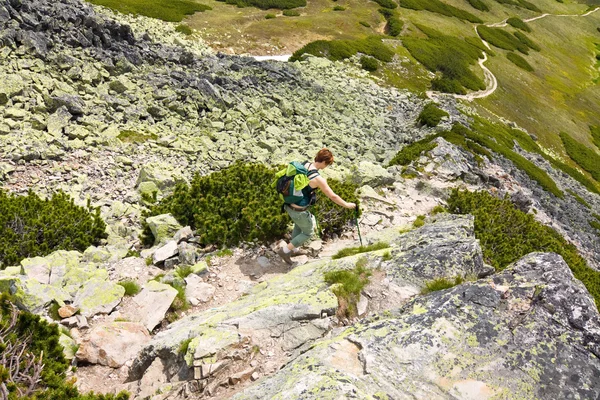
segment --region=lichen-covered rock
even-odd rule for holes
[[[526,256],[500,273],[486,279],[419,297],[393,312],[372,318],[346,330],[336,338],[317,345],[291,362],[279,372],[237,395],[233,399],[314,399],[347,397],[364,399],[439,398],[481,399],[596,398],[600,395],[600,317],[591,297],[582,284],[576,280],[562,258],[554,253],[535,253]]]
[[[124,316],[129,320],[142,323],[151,332],[164,318],[166,313],[177,295],[177,290],[171,286],[154,281],[148,281],[143,290],[132,299],[131,309],[124,312]]]
[[[395,179],[394,179],[393,175],[380,165],[367,161],[362,161],[357,164],[353,164],[349,171],[348,178],[350,181],[359,186],[368,185],[374,187],[382,186],[393,183]]]
[[[84,286],[78,291],[74,298],[73,305],[79,308],[82,316],[89,317],[98,314],[109,314],[120,302],[125,293],[125,289],[121,286],[111,282],[96,278],[85,282]]]
[[[170,214],[163,214],[147,218],[146,221],[155,239],[155,243],[156,245],[165,243],[172,238],[174,234],[182,228],[175,218]]]

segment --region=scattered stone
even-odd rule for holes
[[[201,302],[206,302],[210,301],[213,297],[216,291],[215,287],[207,283],[204,283],[198,275],[194,274],[191,274],[185,278],[186,285],[185,294],[188,299],[192,298],[196,299]]]
[[[80,310],[78,308],[71,305],[66,305],[58,309],[58,313],[61,318],[68,318],[72,316]]]
[[[178,254],[178,246],[176,241],[172,240],[156,250],[153,255],[153,263],[157,265],[174,256]]]

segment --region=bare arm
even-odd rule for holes
[[[326,181],[323,177],[320,176],[315,179],[318,188],[330,199],[335,203],[343,207],[352,209],[356,207],[356,203],[350,203],[343,200],[339,195],[335,194]]]

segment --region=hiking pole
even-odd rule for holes
[[[362,238],[360,232],[359,224],[358,219],[358,217],[359,211],[357,206],[355,209],[355,220],[359,237],[361,246],[363,246]]]

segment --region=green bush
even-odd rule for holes
[[[296,10],[287,9],[282,12],[282,14],[285,16],[291,17],[294,16],[300,16],[300,12]]]
[[[279,9],[283,10],[306,6],[306,0],[216,0],[241,7],[254,7],[265,10],[272,9]]]
[[[479,48],[461,39],[443,34],[435,30],[421,25],[416,26],[427,35],[427,39],[412,37],[404,37],[402,42],[412,56],[429,70],[433,72],[441,72],[443,77],[432,81],[432,89],[451,93],[459,93],[464,92],[463,87],[472,90],[482,90],[486,87],[484,82],[472,72],[470,66],[476,64],[482,52]]]
[[[141,291],[140,285],[136,282],[132,280],[126,280],[124,281],[118,282],[118,285],[122,286],[125,290],[125,295],[128,296],[133,296],[137,294]]]
[[[541,12],[541,11],[538,7],[531,3],[527,1],[523,0],[496,0],[498,3],[502,4],[506,4],[518,7],[520,7],[528,9],[532,11]]]
[[[65,381],[69,363],[65,360],[62,347],[59,342],[60,335],[58,325],[49,323],[38,316],[25,311],[18,310],[13,304],[7,294],[3,293],[0,298],[0,327],[2,339],[0,349],[0,372],[7,391],[8,399],[15,399],[24,398],[36,400],[126,400],[130,397],[125,391],[115,395],[98,395],[90,393],[84,395],[80,394],[76,387]],[[33,366],[26,362],[33,359],[34,363],[42,366],[40,380],[33,385],[33,391],[26,396],[20,396],[18,390],[26,390],[30,385],[29,379],[33,374]],[[15,373],[15,365],[10,363],[10,359],[20,353],[19,375]]]
[[[561,132],[560,136],[566,151],[570,158],[574,161],[583,169],[591,174],[596,181],[600,181],[600,156],[592,149],[577,141],[565,132]]]
[[[528,46],[524,44],[515,36],[499,28],[488,27],[484,25],[477,26],[477,31],[482,39],[494,46],[503,49],[512,51],[517,50],[524,54],[528,54]]]
[[[419,123],[430,127],[434,127],[438,125],[442,118],[450,115],[443,110],[437,107],[435,103],[428,103],[424,108],[419,115],[417,119]]]
[[[338,311],[338,316],[345,316],[349,318],[356,316],[358,303],[362,289],[369,283],[369,279],[371,272],[365,268],[366,264],[366,259],[361,259],[356,264],[354,270],[339,270],[326,272],[324,275],[325,282],[331,285],[336,284],[332,290],[338,299],[339,306]]]
[[[446,4],[438,0],[399,0],[400,5],[401,7],[415,10],[424,10],[451,17],[455,17],[461,20],[466,20],[473,23],[484,23],[481,19],[468,12]]]
[[[350,224],[356,219],[356,210],[344,208],[332,202],[319,192],[317,192],[318,199],[317,203],[313,206],[312,212],[318,221],[321,237],[325,239],[332,237],[334,234],[338,235],[350,227]],[[334,179],[328,179],[328,184],[333,191],[346,201],[355,203],[359,207],[359,200],[356,194],[357,186],[351,183],[338,181]]]
[[[362,253],[375,251],[387,248],[389,247],[389,244],[384,242],[377,242],[366,246],[362,246],[342,249],[332,256],[332,259],[338,259]]]
[[[600,150],[600,125],[596,126],[594,126],[590,125],[589,127],[592,137],[593,142],[598,149]]]
[[[192,29],[188,26],[184,24],[180,24],[174,29],[178,32],[182,33],[186,35],[190,35],[193,33]]]
[[[197,233],[200,244],[205,245],[211,244],[232,246],[244,242],[266,242],[283,237],[290,220],[287,214],[281,212],[281,200],[272,185],[276,171],[260,164],[247,164],[236,162],[227,168],[206,176],[196,175],[189,186],[181,183],[177,185],[173,193],[163,199],[144,213],[144,217],[170,213],[184,226],[191,226]],[[320,201],[312,208],[325,235],[340,234],[354,216],[354,211],[340,207],[329,201]],[[334,180],[329,180],[330,187],[345,200],[357,203],[354,185],[341,183]],[[144,231],[142,237],[144,244],[150,245],[154,242],[149,228],[144,221]]]
[[[478,10],[485,12],[489,11],[489,7],[481,0],[468,0],[468,1],[470,5]]]
[[[413,227],[416,228],[417,228],[421,227],[425,225],[425,221],[426,217],[425,215],[418,215],[413,223]]]
[[[359,24],[365,27],[369,28],[372,26],[367,22],[363,21],[359,21]]]
[[[23,259],[38,256],[45,256],[56,250],[76,250],[83,251],[92,244],[99,244],[100,239],[108,237],[105,232],[106,226],[100,216],[100,208],[92,209],[88,201],[88,208],[75,205],[73,200],[66,194],[60,191],[52,195],[50,199],[43,200],[31,191],[25,196],[9,194],[0,189],[0,267],[4,267],[17,264]]]
[[[517,29],[523,30],[523,31],[527,32],[531,32],[531,28],[521,19],[517,17],[509,17],[506,22],[510,25]]]
[[[380,37],[375,36],[371,36],[364,39],[352,40],[334,40],[330,41],[324,40],[320,40],[309,43],[294,53],[290,59],[292,62],[300,59],[303,54],[311,54],[315,56],[328,58],[333,61],[343,60],[351,57],[359,53],[371,56],[383,62],[390,62],[394,56],[394,52],[382,42]]]
[[[271,13],[265,15],[265,19],[272,19],[276,18],[276,15],[274,14],[269,14]]]
[[[404,25],[402,21],[396,16],[391,16],[393,17],[388,18],[385,30],[388,35],[394,37],[398,36],[402,31]]]
[[[524,33],[516,31],[518,32],[514,32],[514,36],[522,43],[526,46],[530,48],[535,51],[541,51],[541,47],[534,42],[530,39],[524,34]]]
[[[592,220],[588,221],[589,225],[594,228],[599,231],[597,232],[600,233],[600,222]]]
[[[392,159],[389,163],[389,166],[398,165],[407,165],[417,158],[423,153],[433,150],[438,144],[431,141],[438,135],[433,135],[407,145],[400,150]]]
[[[425,287],[422,289],[421,294],[426,294],[437,291],[448,289],[461,284],[465,281],[463,277],[458,276],[453,279],[445,278],[446,277],[439,278],[426,282]]]
[[[346,8],[342,6],[337,5],[333,7],[333,11],[345,11],[346,9]]]
[[[370,72],[375,71],[378,69],[378,64],[377,60],[371,57],[366,56],[362,56],[360,59],[360,63],[363,70],[370,71]]]
[[[579,254],[575,246],[569,243],[553,229],[535,220],[533,216],[516,209],[508,198],[502,199],[496,198],[484,191],[478,192],[459,191],[455,188],[448,200],[448,208],[452,213],[471,214],[475,216],[475,234],[481,245],[485,261],[499,271],[525,255],[534,252],[554,252],[561,255],[572,271],[575,277],[583,283],[595,300],[597,307],[600,306],[600,272],[589,267],[586,262]]]
[[[514,64],[520,68],[521,68],[531,73],[534,69],[533,68],[524,58],[517,54],[513,52],[508,52],[507,55],[508,60],[509,60]]]
[[[119,12],[127,14],[142,15],[153,18],[155,18],[170,22],[180,22],[187,15],[191,15],[197,12],[202,12],[213,9],[211,7],[189,0],[88,0],[94,4],[104,6]]]
[[[395,1],[391,0],[373,0],[382,7],[389,9],[393,9],[397,8],[397,4]]]

